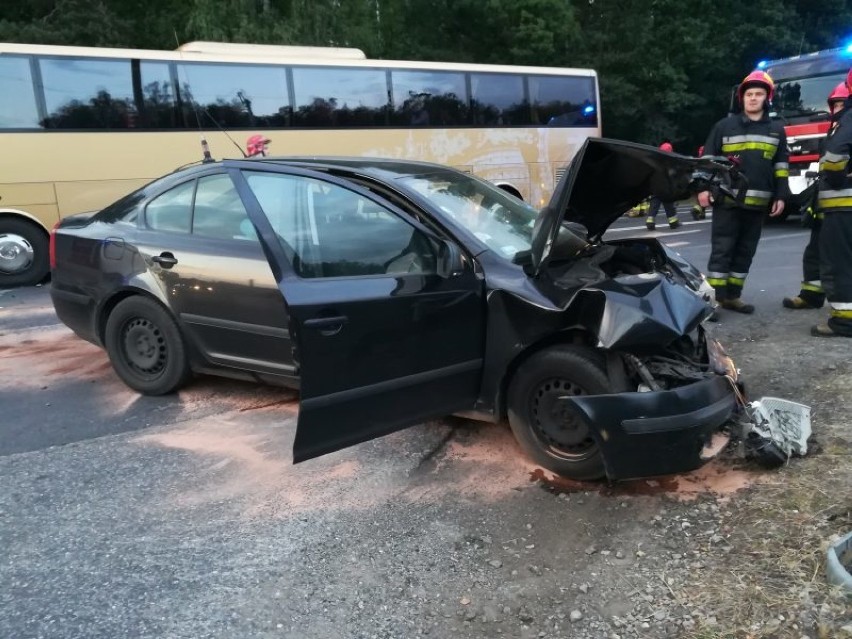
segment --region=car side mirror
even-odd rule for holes
[[[446,240],[442,240],[438,249],[437,264],[437,272],[440,277],[447,279],[454,277],[462,273],[464,269],[464,264],[462,252],[456,244]]]

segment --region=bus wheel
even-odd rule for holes
[[[49,270],[49,241],[44,231],[29,221],[7,217],[0,219],[0,288],[6,287],[38,284],[44,280]]]

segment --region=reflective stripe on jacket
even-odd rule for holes
[[[789,174],[788,153],[786,138],[782,124],[771,120],[766,116],[755,122],[743,114],[730,116],[719,121],[712,129],[704,146],[705,155],[737,156],[740,163],[740,168],[748,180],[748,188],[742,206],[749,209],[766,211],[774,200],[787,200],[789,196],[788,178]]]
[[[819,189],[817,197],[817,207],[820,212],[852,211],[852,179],[849,175],[850,154],[852,154],[852,109],[847,108],[841,115],[825,140],[824,152],[819,163],[820,174]]]

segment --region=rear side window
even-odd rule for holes
[[[344,277],[389,274],[434,273],[436,269],[436,251],[430,239],[417,228],[375,202],[340,186],[301,176],[254,172],[245,172],[247,181],[271,224],[295,272],[302,278]]]
[[[191,228],[193,195],[195,187],[194,180],[179,185],[153,199],[147,206],[145,212],[145,220],[148,227],[155,230],[189,234]]]
[[[24,57],[14,57],[0,56],[0,129],[9,128],[35,128],[39,126],[39,119],[32,79],[29,59]]]

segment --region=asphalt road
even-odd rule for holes
[[[136,396],[114,376],[104,352],[76,338],[56,321],[45,287],[0,292],[0,637],[23,639],[31,637],[194,637],[469,637],[612,637],[611,619],[668,596],[676,581],[646,585],[633,577],[642,556],[659,557],[675,548],[649,532],[659,517],[693,513],[693,507],[672,502],[672,498],[713,494],[749,483],[749,473],[716,463],[686,479],[628,483],[615,488],[561,483],[562,499],[553,492],[554,481],[522,457],[506,428],[446,418],[293,467],[290,456],[298,404],[293,392],[204,377],[174,397],[152,398]],[[763,389],[771,388],[775,373],[761,356],[787,342],[806,345],[806,327],[819,315],[796,316],[782,333],[774,333],[782,296],[797,292],[806,231],[793,222],[766,227],[744,297],[758,305],[755,317],[723,314],[718,328],[733,344],[732,353]],[[704,270],[708,256],[710,223],[687,220],[681,229],[654,233]],[[670,636],[686,622],[650,616],[651,636]],[[648,234],[639,220],[623,218],[611,230],[611,237]],[[849,357],[834,346],[820,344],[826,353],[807,361]],[[589,579],[602,585],[590,595],[578,586]],[[625,625],[622,637],[637,636]],[[640,603],[628,593],[643,592]]]

